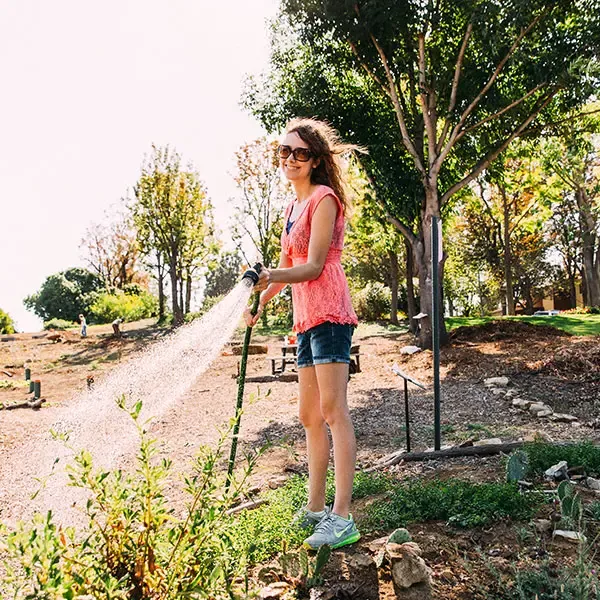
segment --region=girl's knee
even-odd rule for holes
[[[305,410],[307,411],[299,410],[299,420],[302,426],[306,429],[316,427],[322,427],[325,423],[323,416],[320,412],[312,410],[311,411]]]

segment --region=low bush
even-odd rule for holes
[[[76,327],[78,325],[74,321],[70,321],[56,318],[54,318],[44,322],[44,330],[65,330]]]
[[[369,321],[374,321],[383,319],[390,313],[391,303],[391,292],[389,288],[378,282],[368,282],[365,287],[358,290],[353,291],[352,296],[353,306],[360,320]]]
[[[0,310],[0,334],[11,334],[15,333],[15,329],[14,322],[10,315],[1,309]]]
[[[457,480],[424,482],[420,481],[398,485],[384,499],[375,501],[369,508],[365,524],[366,528],[387,530],[404,526],[410,522],[429,521],[445,521],[457,527],[469,527],[482,526],[505,519],[523,520],[531,517],[537,508],[543,501],[543,496],[536,494],[522,495],[519,491],[517,485],[512,483],[486,483],[478,484]]]
[[[590,441],[586,441],[570,444],[551,444],[540,440],[533,442],[524,445],[523,450],[528,456],[529,469],[529,474],[534,475],[541,475],[551,466],[561,461],[567,461],[569,466],[580,466],[584,467],[588,475],[600,475],[600,447],[596,446]]]
[[[138,320],[151,317],[156,315],[158,310],[158,301],[154,296],[147,292],[136,295],[117,290],[118,291],[103,293],[98,295],[92,304],[89,311],[90,320],[97,323],[109,323],[120,317],[126,322]]]

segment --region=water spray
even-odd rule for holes
[[[227,478],[225,484],[225,492],[229,489],[231,482],[237,450],[237,446],[243,402],[246,372],[248,351],[252,330],[252,326],[247,326],[242,349],[241,360],[238,379],[238,390],[235,417],[230,455],[229,460]],[[259,262],[243,274],[242,279],[250,286],[255,286],[259,279],[259,274],[262,269],[262,265]],[[254,297],[253,304],[251,308],[251,314],[255,316],[259,309],[260,292],[255,292]]]

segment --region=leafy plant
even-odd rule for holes
[[[0,334],[11,334],[15,333],[15,327],[14,322],[10,315],[1,309],[0,310]]]
[[[327,563],[331,555],[331,548],[327,545],[321,546],[312,560],[309,556],[307,550],[303,547],[296,551],[289,551],[286,544],[284,543],[282,554],[278,558],[278,560],[282,574],[294,583],[299,595],[305,594],[312,588],[322,583],[322,570]]]
[[[561,511],[561,526],[565,527],[569,529],[574,529],[578,528],[583,514],[581,498],[576,492],[574,485],[567,481],[562,481],[557,488],[557,493],[559,498]]]
[[[584,441],[572,444],[556,445],[541,441],[534,441],[523,446],[523,451],[527,454],[531,472],[540,475],[551,466],[563,460],[570,465],[575,465],[582,466],[589,475],[600,474],[600,447],[595,446],[591,441]]]
[[[524,452],[519,450],[512,453],[508,459],[506,466],[506,477],[508,482],[517,482],[521,480],[524,480],[527,475],[529,467],[528,455]]]
[[[359,319],[369,321],[375,321],[384,318],[384,316],[389,314],[391,306],[391,293],[389,288],[378,282],[368,282],[365,287],[354,292],[352,296],[352,302]]]
[[[75,322],[56,318],[54,318],[44,322],[44,330],[65,330],[73,328],[76,326]]]

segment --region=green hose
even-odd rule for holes
[[[248,350],[252,331],[252,327],[248,326],[246,329],[244,341],[242,350],[241,361],[238,379],[238,389],[235,419],[233,431],[232,443],[229,460],[227,477],[225,485],[225,492],[229,489],[232,478],[237,450],[238,435],[239,433],[244,394],[245,379],[246,373]],[[256,315],[259,307],[260,293],[256,292],[254,296],[253,305],[251,309],[251,315]]]

